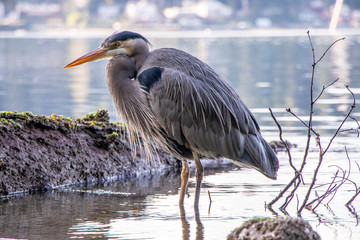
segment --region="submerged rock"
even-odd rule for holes
[[[140,172],[148,171],[155,169],[180,167],[180,162],[173,157],[160,150],[154,160],[147,160],[138,153],[136,157],[132,156],[129,143],[125,135],[125,129],[122,124],[110,123],[108,114],[106,110],[99,110],[98,112],[84,116],[83,118],[75,119],[54,115],[50,116],[34,115],[28,112],[23,113],[13,112],[0,112],[0,197],[15,193],[49,189],[60,186],[88,182],[96,182],[135,176]]]
[[[304,220],[300,218],[293,218],[289,217],[285,218],[280,217],[276,218],[253,219],[243,223],[241,227],[236,229],[228,235],[227,239],[230,240],[319,240],[321,239],[318,233],[314,231],[309,223]]]
[[[286,147],[290,148],[288,149],[295,148],[298,146],[295,144],[293,144],[286,140],[285,139],[285,143],[281,141],[277,140],[275,141],[273,141],[269,142],[270,147],[275,151],[275,153],[283,151],[286,151]]]

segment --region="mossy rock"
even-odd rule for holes
[[[109,119],[110,119],[108,114],[108,110],[104,110],[100,109],[95,113],[89,113],[82,117],[77,119],[78,122],[90,122],[90,121],[94,122],[109,123]]]
[[[252,219],[244,223],[238,228],[234,230],[228,235],[227,239],[230,240],[319,240],[321,239],[318,233],[314,231],[309,223],[304,220],[300,218],[282,217],[276,218],[258,218]]]

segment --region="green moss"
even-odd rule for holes
[[[110,144],[115,141],[118,136],[119,138],[119,134],[116,132],[112,132],[112,133],[107,135],[106,137],[106,141],[109,145]]]
[[[22,125],[17,122],[16,123],[13,119],[9,119],[9,123],[15,128],[20,129],[22,128]]]
[[[0,118],[0,126],[5,126],[9,124],[8,120],[4,118]]]
[[[0,118],[13,119],[19,119],[24,120],[29,119],[30,115],[30,113],[29,112],[25,112],[21,113],[12,111],[0,111]]]
[[[14,128],[21,129],[22,127],[22,125],[12,119],[0,118],[0,125],[4,126],[5,125],[10,125],[14,127]]]
[[[270,219],[269,217],[253,217],[253,218],[248,221],[252,221],[250,222],[264,221]]]
[[[98,122],[102,122],[109,123],[109,119],[108,110],[104,110],[100,109],[95,113],[91,113],[87,114],[86,115],[82,117],[77,119],[77,121],[82,122],[93,122],[97,123]]]
[[[60,128],[64,129],[65,128],[71,131],[77,131],[80,124],[86,125],[91,128],[98,129],[114,128],[121,129],[120,133],[125,130],[123,123],[110,123],[109,118],[108,111],[101,109],[96,112],[87,114],[80,118],[74,119],[60,115],[56,115],[54,114],[50,116],[39,115],[35,115],[30,112],[0,111],[0,126],[6,127],[7,126],[11,126],[15,128],[20,129],[26,124],[33,122],[46,127],[50,127],[56,129]],[[110,136],[110,138],[114,137],[115,136]]]

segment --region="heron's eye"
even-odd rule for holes
[[[114,42],[116,43],[113,43],[113,47],[115,48],[119,47],[120,44],[118,42]]]

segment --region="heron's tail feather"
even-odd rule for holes
[[[261,135],[259,132],[257,135],[249,135],[245,143],[245,147],[244,152],[240,159],[235,163],[241,166],[241,165],[245,164],[245,166],[253,168],[263,174],[267,177],[276,180],[278,168],[279,168],[279,164],[278,159],[276,155],[268,144]]]

